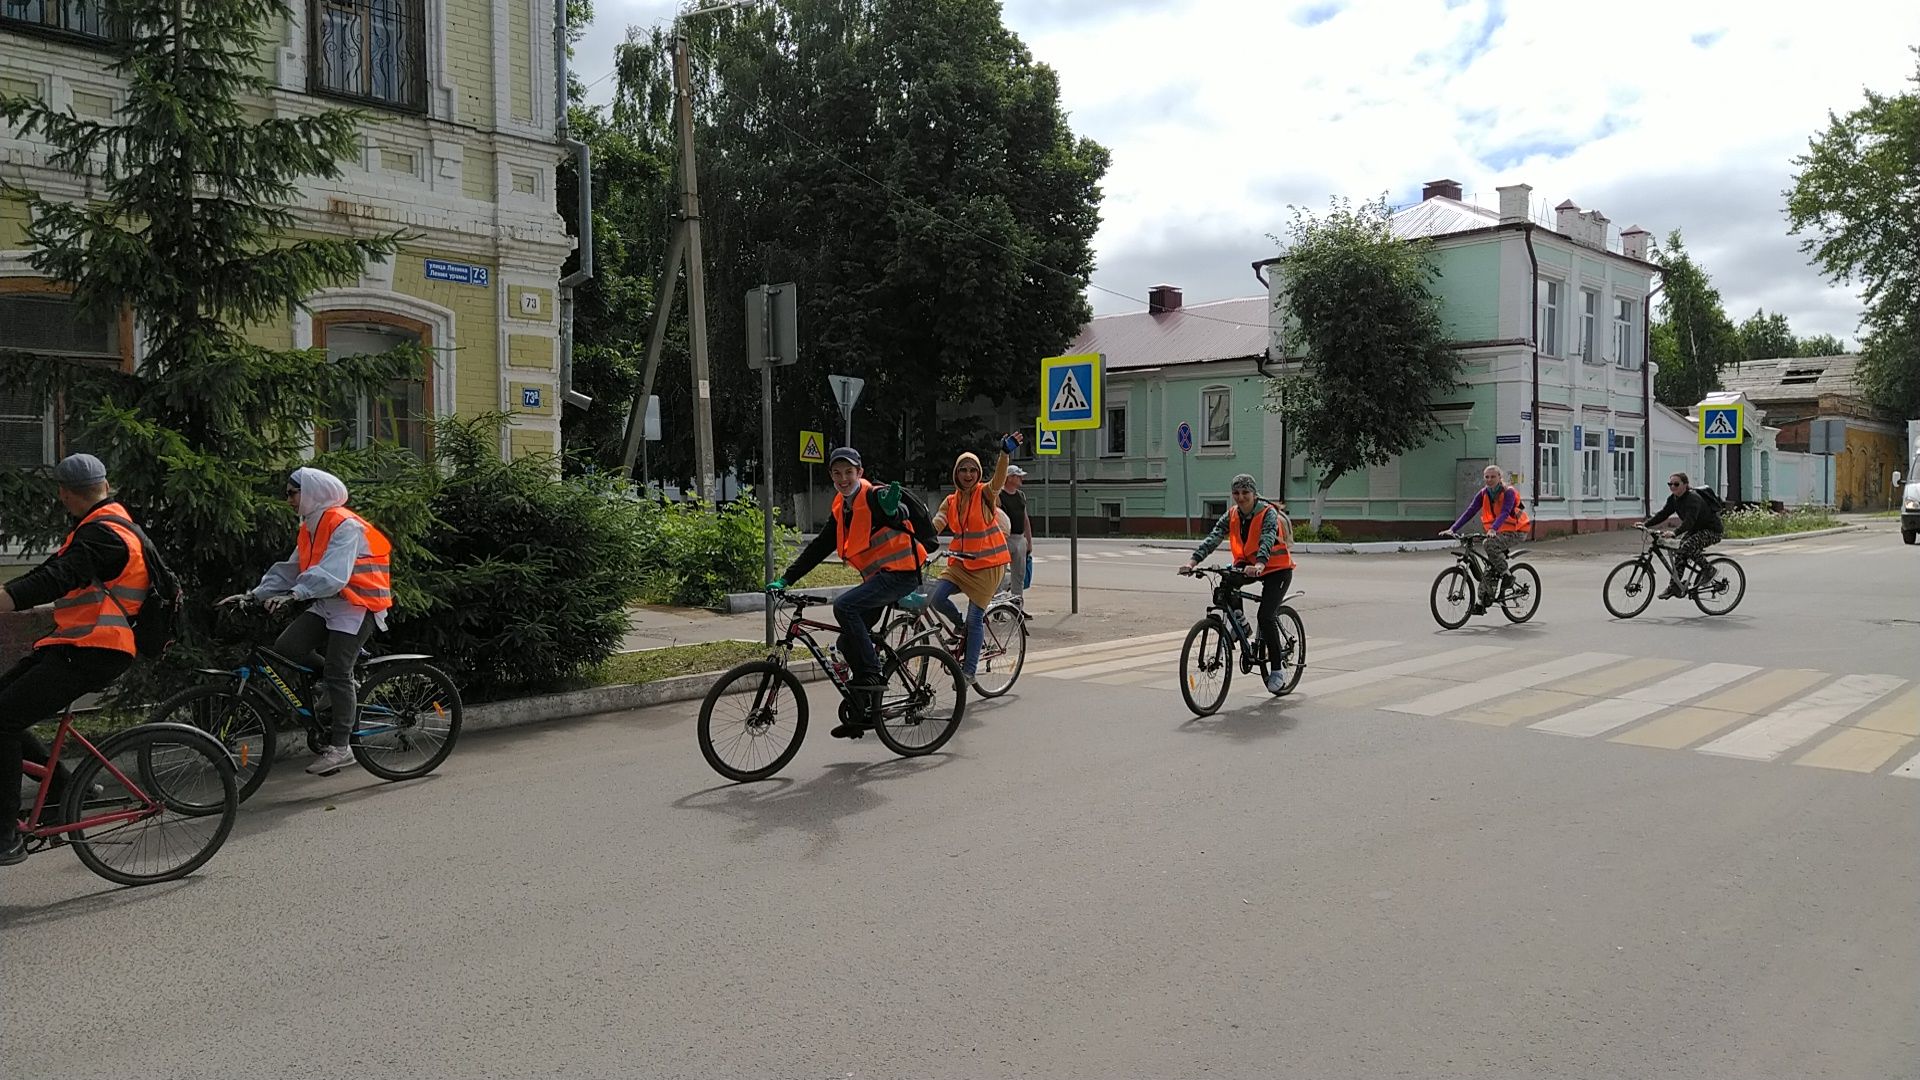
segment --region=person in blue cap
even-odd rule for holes
[[[855,700],[869,714],[883,689],[879,660],[871,635],[884,610],[917,589],[928,553],[914,538],[901,508],[901,487],[897,481],[883,489],[866,480],[860,453],[849,446],[832,450],[828,471],[836,493],[827,525],[782,575],[766,585],[770,593],[782,592],[835,552],[861,575],[863,583],[835,598],[832,607],[841,632],[838,645],[850,668]],[[830,731],[835,738],[860,738],[864,732],[862,725],[842,723]]]

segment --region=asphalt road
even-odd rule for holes
[[[1426,612],[1426,587],[1447,555],[1304,559],[1298,582],[1312,649],[1300,693],[1276,703],[1240,681],[1221,716],[1195,721],[1172,676],[1179,632],[1205,604],[1200,588],[1171,574],[1183,553],[1091,544],[1080,617],[1066,617],[1052,562],[1042,564],[1032,668],[1008,699],[976,705],[943,755],[896,761],[876,742],[826,739],[820,694],[812,737],[782,778],[757,785],[720,784],[696,752],[689,705],[469,738],[438,776],[398,787],[355,773],[317,781],[286,769],[248,806],[225,850],[190,882],[110,891],[61,851],[0,871],[0,1073],[8,1077],[1190,1077],[1907,1077],[1920,1075],[1920,777],[1900,773],[1920,749],[1920,553],[1879,527],[1868,533],[1743,552],[1750,593],[1734,615],[1711,620],[1669,601],[1628,624],[1607,617],[1597,591],[1626,536],[1538,548],[1546,600],[1536,621],[1516,628],[1497,616],[1442,634]]]

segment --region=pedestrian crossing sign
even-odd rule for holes
[[[1104,354],[1080,354],[1042,359],[1041,368],[1041,397],[1039,423],[1042,430],[1093,430],[1102,427],[1101,401],[1104,366]]]
[[[1038,433],[1034,449],[1035,455],[1059,455],[1061,451],[1061,437],[1059,431],[1053,430],[1041,429]]]
[[[1739,404],[1702,406],[1698,417],[1699,445],[1736,445],[1742,443],[1744,438],[1743,405]]]
[[[822,432],[808,431],[801,431],[800,436],[800,460],[805,463],[816,464],[823,463],[825,459],[824,448],[824,436]]]

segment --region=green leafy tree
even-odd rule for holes
[[[1817,334],[1798,339],[1796,355],[1800,357],[1818,357],[1842,355],[1849,351],[1843,339],[1830,334]]]
[[[271,349],[249,341],[247,328],[283,321],[305,296],[356,277],[368,261],[393,256],[398,235],[298,239],[291,205],[303,177],[337,178],[340,161],[356,157],[359,122],[352,113],[328,110],[292,117],[254,118],[243,101],[268,94],[259,59],[272,44],[263,31],[285,12],[280,0],[118,0],[109,15],[124,31],[112,69],[127,85],[125,102],[111,120],[89,120],[19,96],[0,98],[0,114],[26,136],[45,139],[56,167],[93,178],[91,200],[68,203],[13,189],[32,208],[28,262],[48,279],[71,287],[74,302],[101,318],[136,312],[147,345],[137,373],[117,373],[14,353],[0,360],[0,383],[71,404],[66,430],[79,432],[75,444],[105,458],[124,501],[181,573],[200,615],[211,598],[246,583],[290,547],[293,515],[281,495],[282,471],[305,455],[307,425],[350,395],[376,388],[425,361],[417,351],[331,363],[317,351]],[[8,475],[7,505],[50,505],[52,485],[44,475]],[[10,518],[1,526],[11,537],[41,544],[58,535],[60,521]],[[382,521],[405,542],[420,522]],[[402,586],[402,604],[418,600]]]
[[[1770,315],[1758,308],[1755,313],[1738,326],[1742,360],[1755,360],[1798,356],[1798,343],[1784,314],[1776,313]]]
[[[1652,353],[1659,366],[1654,391],[1659,402],[1684,412],[1719,386],[1719,371],[1742,358],[1741,335],[1726,314],[1720,294],[1705,271],[1685,248],[1679,230],[1674,230],[1657,257],[1666,271],[1660,306],[1660,322],[1652,328]]]
[[[1800,246],[1832,280],[1860,284],[1866,308],[1859,321],[1866,331],[1860,342],[1859,382],[1875,403],[1909,417],[1920,417],[1920,48],[1916,48],[1912,89],[1892,96],[1867,90],[1865,104],[1841,117],[1828,112],[1826,130],[1809,140],[1807,152],[1794,159],[1793,186],[1787,190],[1787,219],[1795,236],[1806,235]]]
[[[1059,352],[1083,326],[1105,149],[1072,133],[1061,105],[1058,80],[1002,22],[996,0],[795,0],[701,16],[685,24],[693,41],[715,427],[722,468],[760,457],[759,379],[745,367],[743,294],[758,284],[793,280],[799,287],[801,360],[776,378],[776,446],[789,447],[800,428],[838,416],[825,376],[836,372],[866,379],[853,431],[871,466],[885,474],[908,466],[907,452],[933,429],[938,402],[1031,397],[1040,358]],[[670,134],[671,41],[658,31],[634,34],[618,52],[619,82],[611,125],[649,147],[664,146]],[[685,353],[670,352],[656,381],[668,430],[686,432],[691,414]],[[691,439],[664,443],[665,471],[684,477],[692,471]],[[777,463],[789,478],[801,467],[782,452]],[[667,220],[670,196],[650,220]]]
[[[1317,217],[1296,207],[1276,276],[1284,283],[1282,349],[1286,358],[1301,360],[1299,369],[1282,376],[1270,390],[1264,406],[1283,415],[1308,461],[1323,472],[1314,497],[1310,525],[1319,530],[1329,489],[1350,471],[1388,462],[1426,443],[1440,430],[1431,413],[1436,399],[1460,386],[1461,357],[1451,348],[1432,283],[1439,275],[1426,241],[1409,242],[1394,237],[1383,197],[1357,206],[1337,199],[1327,214]]]

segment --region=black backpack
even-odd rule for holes
[[[1709,509],[1717,513],[1725,508],[1725,503],[1712,488],[1705,487],[1697,487],[1692,489],[1700,495],[1703,501]]]
[[[915,495],[903,488],[901,492],[900,505],[909,532],[913,538],[930,555],[939,549],[941,542],[933,524],[933,517],[924,503]]]
[[[184,598],[178,577],[165,562],[147,534],[129,519],[115,515],[104,515],[94,520],[113,523],[131,531],[140,540],[143,559],[149,578],[148,594],[139,612],[129,617],[137,654],[140,658],[155,659],[162,657],[176,640]],[[97,580],[104,594],[125,615],[125,607]]]

